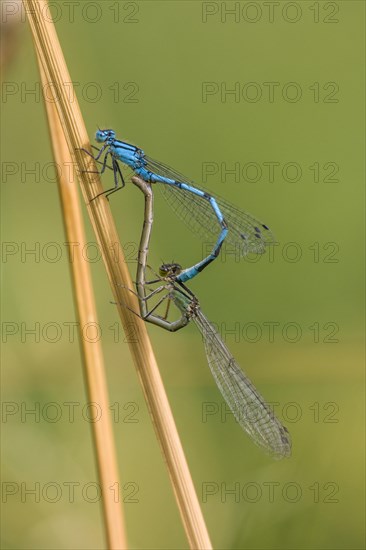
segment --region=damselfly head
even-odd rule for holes
[[[105,130],[98,129],[95,135],[95,138],[97,142],[102,143],[106,142],[108,139],[112,139],[112,141],[115,137],[115,132],[111,129],[103,129]]]
[[[182,266],[180,264],[176,263],[169,263],[165,264],[162,264],[159,268],[159,272],[160,276],[165,277],[174,277],[180,274],[182,270]]]

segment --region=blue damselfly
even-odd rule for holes
[[[114,187],[100,194],[107,196],[124,187],[125,181],[119,162],[128,167],[138,176],[150,184],[160,183],[159,187],[164,197],[176,213],[188,226],[195,234],[204,240],[217,239],[212,251],[206,258],[189,268],[182,270],[177,279],[183,282],[187,281],[199,273],[217,257],[224,241],[239,248],[241,254],[255,253],[260,254],[264,253],[267,245],[275,242],[274,237],[268,226],[231,204],[223,198],[213,195],[207,190],[202,187],[198,188],[192,181],[168,166],[147,156],[142,149],[116,138],[115,130],[109,129],[99,129],[96,133],[96,142],[103,144],[94,157],[96,161],[102,165],[101,173],[105,172],[106,168],[110,168],[114,175]],[[111,166],[107,165],[109,157],[111,161]],[[221,230],[216,238],[218,226]],[[83,151],[92,156],[88,151]]]

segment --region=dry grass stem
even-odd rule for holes
[[[82,329],[79,335],[80,339],[88,397],[89,402],[98,404],[98,409],[95,409],[95,421],[91,423],[93,434],[101,492],[108,548],[115,549],[127,548],[127,543],[121,503],[115,497],[115,488],[120,486],[112,425],[109,406],[109,401],[101,341],[92,342],[83,337]],[[72,174],[69,170],[63,169],[59,173],[58,185],[67,241],[80,244],[74,251],[71,266],[71,270],[75,301],[80,327],[85,327],[89,322],[99,327],[89,265],[82,256],[82,252],[85,248],[86,240],[78,191]],[[47,100],[45,103],[54,157],[56,164],[62,167],[71,166],[72,160],[67,146],[54,103]],[[48,83],[42,67],[39,63],[42,84],[44,88]]]
[[[116,303],[124,329],[129,331],[133,325],[137,341],[129,342],[130,349],[142,386],[154,427],[166,461],[183,523],[190,547],[209,550],[211,544],[181,444],[144,322],[131,313],[128,308],[136,311],[138,307],[135,296],[127,290],[132,284],[108,203],[104,198],[90,202],[102,189],[98,175],[85,172],[85,154],[80,153],[80,149],[90,147],[87,133],[76,98],[71,103],[69,97],[71,81],[53,23],[49,19],[45,0],[23,0],[28,16],[35,44],[47,81],[52,83],[58,98],[56,105],[60,122],[70,154],[78,167],[80,184],[94,231],[102,252],[107,273]],[[88,168],[97,169],[88,160]]]

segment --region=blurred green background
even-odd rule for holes
[[[97,127],[113,127],[119,137],[140,145],[149,155],[167,163],[269,223],[279,242],[272,255],[240,261],[226,252],[191,285],[208,317],[218,325],[237,360],[289,428],[293,439],[293,457],[281,462],[273,461],[256,448],[229,416],[219,416],[224,404],[208,370],[200,336],[193,325],[174,335],[148,326],[214,548],[297,549],[364,548],[363,417],[363,207],[364,124],[363,83],[364,3],[356,1],[328,2],[106,2],[59,2],[52,7],[61,43],[91,139]],[[105,548],[100,502],[94,502],[96,474],[77,337],[70,338],[68,328],[75,320],[68,259],[36,62],[28,25],[22,24],[13,45],[15,49],[2,84],[2,331],[2,479],[3,483],[2,548]],[[89,254],[96,294],[114,421],[130,548],[187,548],[187,544],[163,461],[115,310],[101,260],[90,245]],[[156,219],[150,256],[151,266],[173,259],[187,265],[203,257],[202,245],[172,214],[162,200],[156,199]],[[142,219],[143,199],[130,184],[110,202],[133,275]],[[204,419],[203,409],[210,402],[217,412]],[[241,171],[238,177],[224,173],[235,166]],[[87,218],[88,242],[95,242]],[[272,340],[267,325],[276,322]],[[70,498],[70,483],[75,483],[74,498]],[[207,164],[216,174],[206,177]],[[110,173],[102,180],[110,187]],[[37,336],[26,332],[36,326]],[[225,94],[225,87],[240,94]],[[70,403],[76,403],[72,419]]]

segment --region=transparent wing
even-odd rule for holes
[[[260,254],[264,253],[266,246],[275,242],[275,238],[268,226],[247,213],[241,210],[219,196],[214,196],[228,225],[229,231],[226,239],[226,243],[239,247],[241,254],[255,253]],[[178,216],[184,221],[191,230],[203,240],[216,240],[220,228],[216,217],[209,204],[204,200],[187,191],[163,183],[157,185],[165,199]],[[196,184],[175,170],[149,157],[145,157],[148,169],[159,175],[196,186]],[[211,195],[211,191],[199,185],[200,189]]]
[[[290,456],[291,452],[291,439],[288,431],[279,421],[256,389],[237,364],[235,360],[211,324],[198,308],[193,319],[203,336],[209,366],[217,385],[239,424],[260,447],[277,459]]]

